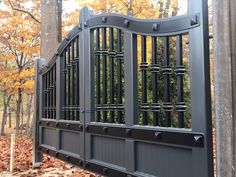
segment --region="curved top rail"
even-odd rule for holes
[[[86,21],[85,26],[85,28],[105,27],[107,26],[119,28],[125,30],[131,31],[131,32],[139,34],[152,35],[162,36],[163,35],[175,35],[179,33],[182,33],[192,28],[194,28],[200,25],[199,21],[200,17],[199,19],[200,14],[196,14],[191,16],[187,15],[183,15],[169,18],[159,19],[142,19],[129,16],[127,16],[119,14],[114,14],[108,13],[110,14],[101,14],[94,16]]]
[[[65,39],[61,42],[56,52],[46,65],[41,71],[41,73],[46,73],[51,67],[58,57],[72,40],[77,36],[78,36],[80,31],[84,29],[91,29],[99,27],[112,27],[117,28],[134,33],[143,35],[162,36],[169,36],[187,33],[189,29],[197,27],[200,25],[200,14],[198,13],[191,15],[192,16],[186,15],[178,16],[169,18],[159,19],[142,19],[123,15],[119,14],[109,13],[107,14],[101,14],[92,16],[84,23],[80,23],[73,28],[69,33]]]
[[[59,55],[61,55],[61,54],[63,51],[72,40],[77,36],[78,36],[78,35],[81,30],[81,28],[76,25],[67,35],[59,45],[59,48],[58,46],[57,50],[50,60],[48,62],[46,66],[41,69],[41,73],[46,73],[51,68],[53,64],[56,60]]]

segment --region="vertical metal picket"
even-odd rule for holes
[[[213,177],[212,149],[212,133],[211,110],[210,73],[209,60],[209,43],[208,20],[208,7],[207,0],[189,0],[189,14],[191,19],[190,22],[191,25],[195,25],[196,23],[200,22],[200,26],[189,30],[190,59],[190,72],[191,88],[191,92],[192,122],[192,131],[204,133],[204,140],[205,148],[199,148],[193,147],[193,173],[192,171],[193,177]],[[196,13],[201,13],[197,17]],[[195,137],[196,141],[198,140],[198,137]]]

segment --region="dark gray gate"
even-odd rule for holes
[[[42,152],[89,170],[108,176],[147,176],[170,177],[213,177],[212,152],[210,80],[208,35],[207,0],[189,0],[189,11],[188,15],[161,20],[144,20],[116,14],[104,14],[93,16],[93,12],[87,8],[81,9],[80,24],[74,28],[62,42],[53,58],[47,64],[42,60],[38,60],[36,66],[36,143],[35,160],[39,161]]]

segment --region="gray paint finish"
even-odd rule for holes
[[[137,35],[132,33],[128,31],[124,31],[124,61],[125,89],[125,125],[128,126],[132,126],[138,122],[137,118],[138,116],[138,81],[137,70],[138,66],[137,61]],[[125,166],[127,171],[130,172],[134,172],[135,170],[135,163],[134,144],[134,140],[127,140],[125,141],[126,153],[126,157]]]
[[[79,36],[80,92],[80,122],[83,127],[73,131],[69,131],[70,123],[65,124],[67,130],[60,130],[56,124],[54,128],[45,128],[39,129],[39,142],[42,138],[42,144],[53,147],[57,151],[64,152],[64,160],[70,162],[70,160],[78,163],[86,169],[92,170],[110,176],[114,176],[118,174],[123,177],[128,175],[137,176],[179,177],[213,177],[212,160],[211,127],[211,120],[209,66],[209,49],[207,36],[208,32],[207,27],[207,0],[189,0],[189,18],[197,12],[198,24],[192,28],[177,32],[182,34],[189,33],[191,85],[192,130],[178,129],[178,131],[191,135],[192,131],[203,135],[204,139],[203,147],[198,147],[194,146],[198,141],[192,139],[182,140],[190,142],[188,147],[177,147],[167,143],[162,145],[155,143],[160,138],[172,139],[161,132],[161,128],[156,126],[151,126],[151,128],[156,132],[150,135],[146,135],[144,131],[150,131],[150,126],[140,126],[138,125],[138,88],[137,71],[138,67],[137,62],[137,34],[128,26],[119,26],[118,28],[123,30],[124,34],[124,62],[125,124],[119,125],[123,127],[125,131],[119,139],[117,135],[109,135],[110,127],[115,126],[119,126],[112,123],[95,122],[94,105],[94,90],[95,86],[94,79],[94,28],[90,28],[88,23],[90,19],[95,19],[92,11],[88,8],[82,8],[80,15],[80,24],[78,32],[72,36]],[[62,85],[66,84],[64,79],[60,77],[61,73],[61,63],[57,60],[57,85],[57,94],[59,101],[62,101],[64,95],[61,95],[63,89]],[[96,133],[89,132],[89,124],[104,125],[102,132]],[[152,136],[144,140],[136,138],[131,139],[135,133],[136,128],[140,129],[140,135]],[[42,98],[35,104],[40,108],[38,119],[42,119]],[[61,102],[57,102],[57,117],[56,121],[60,120]],[[42,74],[40,74],[37,86],[42,93]],[[66,48],[74,38],[69,38],[60,48]],[[101,21],[99,27],[110,27]],[[165,127],[165,131],[173,131],[172,128]],[[143,20],[143,23],[151,24],[149,20]],[[76,161],[77,155],[78,154],[82,161]],[[50,66],[55,58],[49,64],[46,70],[50,70]],[[167,33],[166,35],[175,35],[176,33],[171,34]],[[150,35],[144,32],[142,35]],[[156,23],[160,22],[157,19]],[[155,140],[152,140],[154,135]],[[71,154],[70,156],[65,154]]]
[[[57,144],[58,140],[57,142],[58,135],[57,137],[57,131],[54,129],[46,128],[42,128],[42,144],[48,145],[53,147],[57,147],[58,143]]]
[[[192,130],[204,133],[205,137],[204,140],[206,145],[204,149],[193,148],[193,167],[195,167],[193,170],[193,177],[213,177],[213,166],[212,155],[213,157],[212,148],[212,130],[211,107],[211,102],[210,79],[209,41],[208,20],[208,9],[207,0],[198,0],[200,1],[193,0],[189,0],[189,15],[192,15],[197,12],[201,14],[199,19],[201,24],[200,26],[189,31],[189,38],[190,60],[190,72],[191,104],[192,126]]]
[[[35,84],[35,88],[34,92],[40,94],[36,94],[34,97],[34,109],[35,107],[33,122],[34,120],[34,126],[33,130],[34,134],[33,145],[33,165],[35,165],[38,163],[42,162],[42,153],[37,149],[38,147],[41,143],[41,138],[39,138],[41,133],[41,129],[39,126],[39,120],[41,116],[41,109],[40,105],[42,104],[42,84],[40,84],[42,80],[41,81],[41,77],[39,73],[40,69],[45,66],[46,61],[43,59],[39,59],[35,61],[35,80],[34,78]]]
[[[136,155],[136,159],[137,171],[147,173],[145,174],[161,177],[191,177],[192,169],[192,153],[190,149],[184,149],[165,146],[146,143],[138,142],[136,144],[135,142]]]
[[[104,162],[109,163],[123,167],[125,163],[125,141],[120,139],[111,138],[98,136],[92,136],[91,141],[92,146],[91,152],[92,150],[92,159],[97,160]]]
[[[61,130],[60,133],[60,149],[64,150],[65,151],[71,152],[79,155],[80,153],[79,154],[80,147],[80,143],[79,141],[81,134],[73,132],[65,131]],[[73,143],[70,141],[73,140]]]

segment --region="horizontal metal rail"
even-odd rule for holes
[[[161,129],[158,128],[154,129],[148,129],[145,127],[136,128],[134,127],[118,127],[107,125],[103,125],[90,124],[86,125],[85,130],[87,133],[110,136],[118,138],[127,138],[137,140],[149,141],[159,143],[164,143],[193,147],[204,147],[204,135],[200,133],[190,132],[184,131],[180,132],[174,131],[165,131]],[[42,120],[38,123],[42,127],[56,128],[63,129],[80,132],[83,131],[83,126],[81,123],[56,121],[51,121]]]
[[[67,154],[63,151],[59,151],[43,145],[42,144],[39,148],[39,150],[48,155],[52,156],[56,158],[64,161],[71,164],[78,166],[83,167],[87,170],[90,170],[97,173],[107,176],[124,177],[124,176],[131,177],[137,177],[141,175],[136,175],[132,174],[132,175],[126,172],[119,169],[112,168],[109,166],[105,166],[95,162],[89,161],[85,161],[79,157],[71,154]]]

